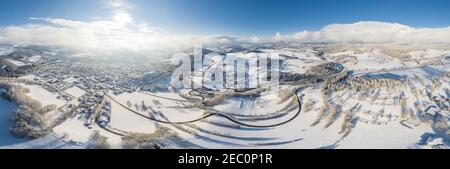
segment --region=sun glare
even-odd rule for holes
[[[128,13],[121,11],[117,13],[116,13],[113,18],[115,22],[119,23],[120,24],[125,24],[129,23],[133,20],[131,16]]]

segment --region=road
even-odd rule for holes
[[[170,124],[187,124],[196,122],[215,116],[222,117],[236,124],[248,127],[259,128],[267,128],[279,126],[288,123],[292,121],[300,115],[302,103],[301,105],[301,97],[297,96],[299,95],[297,94],[307,86],[303,86],[301,87],[295,91],[295,95],[296,95],[299,107],[299,108],[295,115],[289,119],[285,121],[279,123],[266,125],[257,125],[244,123],[239,121],[235,119],[230,116],[223,113],[217,112],[208,113],[201,117],[193,120],[176,122],[160,120],[152,117],[147,116],[135,111],[135,110],[129,108],[118,101],[116,99],[105,92],[105,96],[106,96],[118,104],[122,107],[135,114],[153,121],[161,123]]]
[[[299,85],[297,90],[296,90],[294,94],[297,98],[297,102],[299,107],[298,110],[293,117],[285,121],[277,123],[265,125],[259,125],[244,123],[226,114],[218,112],[219,111],[215,112],[208,113],[203,116],[193,120],[185,121],[179,121],[177,122],[161,120],[156,118],[147,116],[140,113],[124,105],[118,101],[113,97],[107,93],[105,92],[104,91],[105,96],[109,98],[116,103],[127,110],[137,115],[142,117],[159,123],[170,124],[185,124],[194,123],[215,116],[221,117],[226,119],[233,123],[247,127],[256,128],[268,128],[280,126],[290,122],[297,118],[300,115],[302,106],[301,97],[299,96],[298,95],[300,91],[308,87],[316,86],[322,84],[320,83],[316,83],[314,84],[307,84]],[[179,100],[173,99],[146,93],[143,93],[148,95],[153,96],[164,99],[172,100],[177,101],[181,101]],[[342,71],[329,76],[327,77],[332,77],[348,71],[346,69],[342,70]]]

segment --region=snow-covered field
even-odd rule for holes
[[[78,143],[63,140],[58,136],[54,134],[49,134],[45,136],[37,139],[31,140],[24,142],[12,145],[4,146],[5,147],[0,146],[0,149],[82,149],[86,148],[85,146],[77,144]]]
[[[125,105],[129,100],[132,105],[131,108],[134,110],[139,112],[145,115],[150,115],[154,111],[158,112],[162,112],[166,118],[170,121],[187,121],[199,118],[203,115],[204,111],[196,108],[184,108],[186,103],[177,100],[186,100],[175,93],[162,93],[164,92],[156,93],[149,93],[152,95],[136,92],[132,93],[124,93],[118,96],[113,96],[120,102]],[[147,106],[152,109],[144,110],[140,108],[136,109],[136,104],[140,107],[142,106],[142,102]],[[137,116],[132,114],[129,116]],[[159,96],[161,97],[154,97]]]
[[[0,46],[0,55],[6,55],[14,51],[13,50],[11,47],[5,46]]]
[[[81,118],[81,116],[76,116],[74,117],[69,119],[60,125],[56,126],[53,130],[58,136],[64,138],[62,139],[82,144],[86,144],[88,142],[89,138],[94,131],[97,130],[102,135],[108,137],[108,143],[110,143],[113,147],[118,148],[121,141],[121,140],[120,136],[115,135],[108,132],[94,124],[92,129],[87,128],[89,127],[84,126],[84,119]]]
[[[0,99],[0,148],[20,143],[26,141],[26,140],[18,138],[13,137],[10,133],[9,131],[10,125],[9,119],[10,119],[12,113],[16,110],[16,106],[12,103],[8,101],[1,98]]]
[[[412,59],[417,59],[417,60],[421,59],[438,58],[436,57],[449,56],[450,54],[450,50],[444,50],[430,49],[426,49],[428,50],[413,51],[409,52],[409,56],[410,55]]]
[[[36,55],[31,57],[27,60],[30,62],[34,62],[32,63],[36,62],[40,61],[40,60],[42,56]]]
[[[27,75],[19,77],[19,79],[24,79],[28,81],[34,81],[36,77],[37,79],[38,77],[34,75]]]
[[[74,86],[70,88],[65,90],[65,92],[75,97],[76,98],[78,98],[85,94],[86,92],[78,87]]]
[[[152,121],[141,117],[120,106],[120,105],[114,102],[113,102],[111,106],[111,119],[110,126],[113,128],[128,132],[146,133],[149,134],[154,132],[155,130],[155,123]]]
[[[359,53],[352,50],[349,51],[341,52],[339,52],[330,54],[331,58],[332,57],[352,56],[356,58],[352,62],[344,63],[344,65],[347,69],[352,70],[362,71],[369,70],[376,70],[389,69],[402,67],[404,66],[400,60],[384,54],[377,50],[374,50],[370,52],[361,52]]]
[[[205,96],[203,92],[210,90],[200,89],[199,95],[191,94],[191,89],[184,89],[178,94],[175,89],[168,92],[145,92],[141,89],[134,92],[115,95],[111,90],[105,98],[111,102],[109,123],[103,128],[96,124],[85,126],[85,121],[94,113],[93,109],[82,107],[88,112],[79,113],[56,126],[51,134],[39,139],[28,141],[9,137],[7,119],[15,108],[13,104],[0,99],[1,112],[0,137],[5,139],[0,140],[0,148],[81,148],[85,148],[92,133],[96,130],[108,138],[108,143],[115,148],[120,148],[121,140],[120,134],[139,133],[152,134],[157,130],[157,124],[166,127],[179,136],[180,140],[166,140],[171,143],[166,148],[300,148],[312,149],[319,148],[325,149],[338,148],[419,148],[418,144],[436,131],[431,126],[435,111],[428,111],[430,107],[437,109],[448,118],[450,114],[445,107],[450,97],[450,85],[448,60],[449,50],[434,49],[402,51],[401,57],[394,52],[362,46],[354,48],[334,50],[334,49],[320,51],[324,46],[318,48],[306,47],[300,49],[290,48],[260,49],[264,52],[273,52],[281,54],[284,65],[282,72],[288,73],[303,74],[324,63],[335,62],[343,65],[345,71],[352,71],[342,81],[334,82],[332,78],[316,79],[295,86],[282,85],[279,94],[262,92],[254,96],[236,96],[224,97],[222,101],[213,105],[206,104],[209,97],[220,96],[218,91],[212,91]],[[19,84],[30,90],[29,96],[39,101],[44,105],[55,104],[58,108],[69,103],[57,98],[59,93],[53,93],[39,86]],[[81,104],[96,105],[102,100],[102,92],[95,89],[83,90],[74,86],[63,91],[79,99]],[[390,79],[371,86],[370,81],[363,81],[361,89],[348,83],[353,78],[373,78]],[[74,83],[78,79],[66,74],[64,82]],[[249,76],[255,76],[256,69],[249,67]],[[20,78],[33,81],[36,76],[29,75]],[[402,81],[401,85],[389,85],[394,80]],[[305,87],[296,95],[293,90],[301,87]],[[217,85],[216,82],[206,80],[208,85]],[[194,80],[201,83],[200,75]],[[109,118],[108,110],[103,117]],[[345,88],[336,87],[337,82]],[[430,62],[437,59],[444,62]],[[154,118],[164,122],[155,122]],[[271,127],[254,127],[267,125]],[[338,107],[339,111],[331,111]]]
[[[41,102],[42,106],[50,105],[53,104],[57,106],[58,107],[62,106],[66,103],[62,100],[57,98],[58,97],[58,93],[52,93],[45,89],[40,86],[35,85],[19,84],[18,85],[29,89],[30,91],[31,92],[27,93],[30,97],[40,102]]]
[[[338,147],[343,149],[348,148],[352,149],[359,148],[394,149],[403,149],[410,148],[420,141],[422,135],[426,133],[434,133],[429,124],[422,124],[417,127],[413,129],[410,129],[401,125],[400,123],[391,123],[388,125],[376,125],[361,123],[355,128],[353,130],[344,140],[340,142]]]
[[[7,59],[6,58],[7,61],[15,65],[16,66],[22,66],[26,65],[26,64],[22,62],[17,60]]]

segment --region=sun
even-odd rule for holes
[[[117,12],[113,17],[113,20],[117,23],[121,24],[125,24],[130,23],[133,19],[129,14],[123,11],[121,11]]]

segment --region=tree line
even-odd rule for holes
[[[7,82],[0,82],[0,88],[3,89],[1,93],[1,97],[7,100],[16,104],[17,109],[10,118],[11,125],[10,132],[13,136],[21,138],[36,138],[41,137],[51,132],[51,128],[48,121],[45,117],[46,113],[56,109],[56,105],[51,105],[43,106],[39,101],[35,100],[28,96],[29,90],[20,86],[15,85]]]

